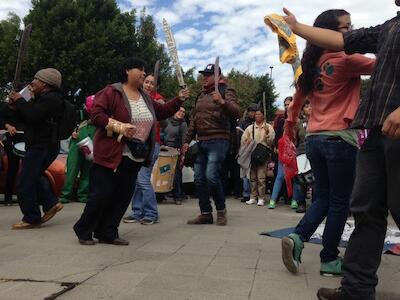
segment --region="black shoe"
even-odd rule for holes
[[[344,292],[342,288],[330,289],[332,288],[320,288],[317,293],[317,296],[319,300],[357,300],[349,296]]]
[[[157,203],[161,203],[166,200],[165,197],[165,195],[161,193],[156,193],[156,197]]]
[[[92,239],[86,240],[82,239],[79,239],[79,243],[82,245],[94,245],[97,243]]]
[[[242,204],[243,203],[250,200],[250,197],[243,197],[241,200]]]
[[[107,240],[103,240],[101,239],[100,238],[99,243],[115,245],[125,246],[129,245],[129,241],[125,240],[121,238],[117,238],[111,241]]]
[[[298,208],[296,209],[296,213],[305,213],[306,211],[306,205],[304,204],[299,204]]]

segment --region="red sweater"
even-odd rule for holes
[[[160,94],[156,92],[151,92],[150,95],[152,99],[156,102],[164,101],[164,97]],[[160,138],[161,129],[160,122],[157,122],[156,129],[156,142],[159,144],[161,144],[161,136]]]
[[[116,169],[119,165],[122,159],[122,155],[124,146],[124,138],[120,144],[115,137],[108,137],[105,128],[110,118],[126,123],[131,123],[131,109],[127,97],[123,91],[121,82],[107,86],[96,94],[96,100],[91,112],[91,119],[93,123],[97,128],[94,140],[94,162],[102,166],[112,169]],[[161,119],[165,119],[172,116],[181,106],[182,102],[178,97],[165,104],[160,104],[154,101],[142,90],[140,90],[143,98],[153,116],[154,120]],[[150,165],[152,156],[154,150],[156,127],[156,122],[154,122],[148,141],[151,146],[151,150],[146,159],[145,163],[146,167]]]

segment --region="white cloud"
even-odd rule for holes
[[[365,1],[359,0],[338,0],[333,4],[316,0],[293,1],[237,0],[222,0],[205,2],[201,0],[179,0],[173,2],[173,6],[163,9],[173,11],[179,19],[174,26],[185,26],[189,28],[201,29],[202,36],[200,41],[191,46],[201,50],[192,55],[184,49],[190,36],[185,36],[186,40],[177,41],[178,49],[184,68],[195,66],[198,70],[213,61],[215,56],[220,55],[222,69],[226,72],[233,68],[239,70],[257,74],[265,73],[270,71],[269,67],[273,66],[273,77],[277,90],[280,94],[280,100],[293,92],[293,77],[291,65],[282,65],[279,61],[277,40],[275,35],[263,24],[263,17],[270,13],[282,13],[282,7],[288,7],[303,23],[312,24],[317,15],[326,9],[339,8],[347,9],[352,15],[352,20],[356,27],[377,25],[394,16],[397,11],[393,1],[380,2],[369,0]],[[199,15],[205,18],[192,23],[192,14],[194,10]],[[298,45],[301,53],[305,46],[305,41],[299,38]],[[198,52],[203,53],[200,58]]]
[[[16,1],[4,0],[0,0],[0,20],[3,20],[7,18],[8,14],[8,13],[13,12],[15,13],[22,18],[27,14],[31,6],[31,1],[29,0],[20,0]]]
[[[175,42],[181,46],[186,44],[190,44],[192,43],[200,37],[200,31],[194,28],[186,28],[184,29],[179,31],[174,34]]]
[[[291,65],[283,65],[279,63],[277,37],[263,24],[263,17],[271,12],[282,14],[282,7],[287,7],[296,15],[301,22],[312,24],[317,15],[326,9],[339,8],[345,9],[351,13],[353,23],[358,27],[377,25],[395,16],[397,8],[392,0],[383,1],[365,0],[338,0],[334,2],[315,0],[221,0],[217,1],[189,0],[163,1],[161,5],[158,0],[125,0],[122,9],[129,9],[126,3],[131,3],[132,7],[140,10],[146,5],[148,13],[152,13],[159,29],[160,41],[164,40],[161,23],[162,18],[166,18],[172,27],[177,44],[182,67],[186,70],[192,67],[202,69],[207,64],[214,61],[215,57],[219,55],[222,69],[226,73],[233,68],[255,74],[262,74],[270,71],[269,67],[273,65],[273,77],[277,90],[280,94],[280,100],[293,92],[293,88],[290,87],[293,81]],[[30,5],[30,0],[0,0],[0,19],[4,19],[9,11],[15,11],[18,15],[23,16],[28,12]],[[304,40],[298,38],[298,45],[301,52],[305,45]]]

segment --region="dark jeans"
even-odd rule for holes
[[[175,199],[180,199],[185,197],[184,190],[183,192],[182,174],[182,170],[180,167],[180,157],[179,157],[177,162],[175,174],[174,178],[173,189],[173,195]]]
[[[59,147],[53,147],[55,148],[37,149],[28,149],[26,150],[22,165],[22,170],[19,179],[17,190],[18,199],[23,216],[23,221],[33,224],[37,224],[41,222],[41,213],[39,204],[41,204],[44,212],[53,207],[58,201],[58,200],[52,189],[48,187],[48,182],[45,177],[44,172],[56,158],[59,152]]]
[[[20,140],[9,137],[4,142],[4,149],[7,155],[8,163],[5,186],[4,197],[4,203],[12,203],[12,197],[15,184],[17,175],[19,168],[21,158],[13,153],[14,144],[18,142],[22,142],[22,137]]]
[[[136,178],[140,168],[141,164],[135,162],[124,156],[116,171],[99,165],[94,163],[90,171],[89,197],[83,212],[80,218],[74,226],[74,231],[79,239],[88,240],[94,237],[107,241],[111,241],[119,237],[118,232],[118,226],[131,201],[134,190]]]
[[[355,221],[355,229],[350,238],[344,258],[344,277],[342,281],[342,285],[345,291],[356,299],[370,300],[375,298],[375,288],[378,282],[377,271],[380,264],[384,241],[386,233],[388,209],[399,228],[400,226],[400,140],[391,139],[382,135],[380,128],[374,128],[371,132],[362,146],[357,159],[356,177],[352,197],[351,208]]]
[[[199,141],[199,152],[196,158],[194,166],[194,178],[200,209],[202,213],[208,213],[212,212],[212,208],[210,200],[210,194],[213,197],[217,211],[221,211],[225,209],[225,198],[222,176],[222,163],[224,162],[229,146],[229,141],[221,139],[213,139],[215,140]]]
[[[227,154],[222,166],[223,182],[225,195],[229,195],[240,196],[242,193],[242,180],[240,177],[240,168],[237,162],[235,154],[229,151]]]
[[[325,229],[323,235],[323,248],[320,254],[321,262],[327,262],[335,260],[339,252],[338,247],[348,214],[350,197],[353,186],[357,148],[337,137],[331,137],[323,135],[314,135],[306,138],[306,152],[311,164],[315,180],[315,188],[313,191],[315,200],[305,214],[294,231],[301,236],[302,241],[308,241],[321,222],[326,218]]]

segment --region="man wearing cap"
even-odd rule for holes
[[[204,70],[198,73],[203,74],[202,83],[202,91],[197,100],[194,108],[192,111],[191,119],[188,131],[185,137],[182,152],[186,153],[190,143],[197,135],[199,149],[194,166],[194,180],[197,192],[201,214],[197,217],[188,221],[188,224],[213,224],[212,208],[210,200],[210,195],[212,195],[214,200],[217,212],[217,225],[226,225],[227,222],[225,204],[225,196],[221,176],[221,168],[229,148],[231,120],[238,120],[240,111],[235,90],[228,87],[221,77],[221,69],[219,68],[219,77],[215,79],[214,64],[208,64]],[[218,82],[218,90],[214,90],[216,81]]]
[[[245,129],[252,124],[255,120],[255,112],[259,109],[259,105],[255,103],[250,103],[248,107],[247,108],[247,113],[245,117],[239,122],[239,126],[242,130],[238,135],[237,140],[238,138],[238,143],[240,146],[241,137]],[[241,172],[243,188],[243,192],[242,194],[243,198],[241,200],[243,203],[250,200],[250,195],[251,191],[250,180],[247,175],[242,172]]]
[[[59,152],[59,141],[57,135],[57,126],[53,121],[62,115],[63,100],[60,92],[61,82],[61,74],[57,69],[50,68],[40,70],[36,73],[32,82],[30,83],[29,88],[33,97],[31,101],[26,101],[20,94],[13,91],[9,94],[10,105],[21,117],[25,125],[25,142],[26,146],[24,159],[17,189],[18,198],[23,217],[21,221],[13,225],[11,229],[28,229],[38,227],[43,223],[48,221],[59,211],[63,208],[62,204],[58,202],[57,198],[52,190],[48,188],[46,179],[43,175],[44,172],[56,158]],[[44,213],[43,217],[41,214],[39,203],[42,205]]]

